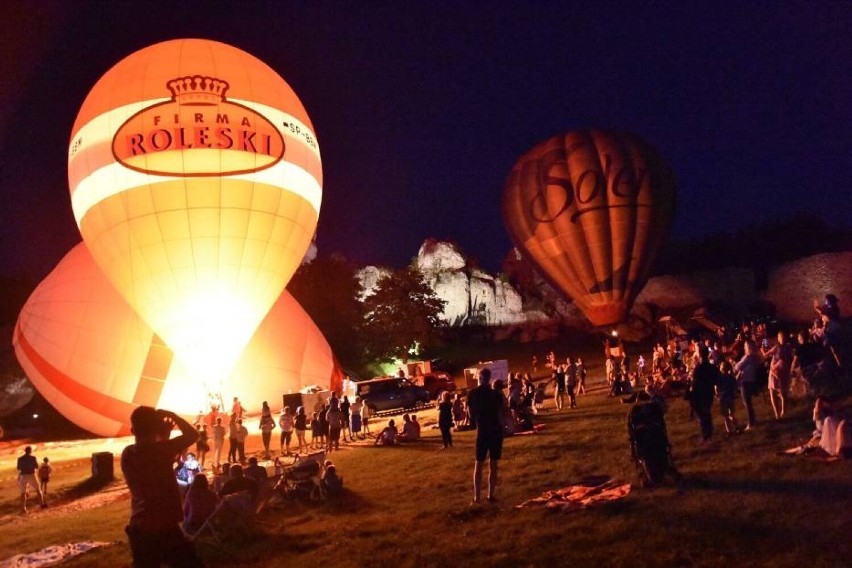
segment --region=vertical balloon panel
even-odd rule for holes
[[[320,152],[308,116],[294,92],[273,70],[248,53],[218,42],[188,39],[165,42],[144,49],[119,62],[95,85],[77,116],[69,150],[69,182],[75,218],[94,259],[124,298],[172,349],[187,369],[210,382],[209,388],[220,386],[255,330],[279,296],[311,242],[320,208],[322,180]]]
[[[554,137],[538,145],[519,159],[509,176],[504,193],[503,208],[505,222],[515,244],[555,287],[573,300],[595,326],[611,325],[625,320],[634,301],[647,279],[653,259],[669,230],[675,202],[674,175],[655,150],[637,136],[628,133],[585,129]]]

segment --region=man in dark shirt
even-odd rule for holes
[[[244,475],[249,478],[254,480],[259,483],[264,482],[268,477],[268,473],[265,467],[260,466],[256,457],[251,457],[249,460],[249,466],[244,470]]]
[[[506,402],[500,391],[493,390],[490,385],[491,375],[490,369],[480,369],[478,378],[479,386],[471,390],[468,397],[468,404],[471,424],[475,426],[477,431],[476,440],[476,451],[473,488],[474,492],[473,503],[479,503],[481,490],[483,465],[486,457],[490,457],[489,466],[488,493],[487,499],[490,503],[496,501],[496,491],[498,472],[498,461],[501,457],[502,453],[503,432],[502,419]]]
[[[703,442],[710,442],[713,428],[711,411],[715,393],[715,388],[718,383],[719,372],[717,368],[709,362],[709,351],[702,345],[699,349],[700,364],[693,371],[693,381],[690,393],[690,402],[699,422]]]
[[[131,495],[131,514],[129,523],[126,528],[135,566],[197,566],[203,565],[193,546],[184,536],[179,525],[184,518],[173,466],[176,456],[196,441],[198,434],[193,425],[172,412],[140,405],[131,415],[131,424],[136,443],[125,448],[121,457],[121,468]],[[180,429],[182,435],[169,440],[170,432],[176,426]]]
[[[27,512],[27,506],[28,488],[31,487],[35,490],[39,497],[41,507],[44,508],[46,505],[40,485],[36,477],[36,472],[38,468],[38,461],[36,457],[32,455],[32,446],[26,446],[23,455],[19,456],[17,460],[18,482],[22,511],[25,515]]]
[[[225,482],[219,494],[220,498],[243,491],[247,491],[250,496],[252,501],[256,498],[259,488],[257,481],[245,475],[242,466],[238,464],[235,464],[230,467],[229,474],[230,478]]]

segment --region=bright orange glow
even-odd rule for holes
[[[296,94],[279,75],[257,58],[228,45],[207,40],[189,39],[163,42],[138,51],[119,62],[98,81],[82,105],[72,131],[68,157],[69,186],[75,218],[93,258],[115,288],[193,373],[218,381],[229,374],[252,335],[297,268],[314,235],[321,202],[322,186],[321,158],[311,122]]]
[[[205,375],[172,357],[172,353],[115,290],[94,262],[86,247],[82,244],[76,246],[38,286],[22,309],[14,333],[16,355],[29,379],[50,404],[78,426],[102,436],[129,434],[129,415],[137,405],[165,407],[191,418],[212,403],[228,405],[233,396],[239,396],[246,408],[256,411],[266,399],[275,411],[280,408],[283,394],[295,392],[308,385],[331,386],[339,372],[328,343],[309,317],[286,291],[282,293],[237,359],[234,370],[224,375]]]
[[[611,325],[625,320],[635,299],[647,280],[653,259],[669,230],[675,205],[675,184],[672,172],[655,150],[637,136],[620,132],[592,130],[572,132],[551,138],[539,144],[519,159],[509,176],[503,196],[504,221],[514,242],[528,260],[534,263],[555,288],[571,298],[595,326]]]

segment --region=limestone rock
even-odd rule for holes
[[[416,267],[420,272],[425,274],[430,272],[463,270],[468,263],[455,244],[428,239],[421,246],[415,261]]]
[[[390,274],[391,273],[390,269],[373,266],[367,266],[357,271],[356,276],[361,286],[361,300],[372,295],[377,284],[381,278]]]
[[[731,267],[718,271],[698,272],[687,274],[657,276],[649,280],[637,298],[636,303],[652,304],[664,310],[668,310],[705,305],[709,303],[722,305],[743,311],[756,300],[755,287],[755,278],[753,270],[736,267]]]

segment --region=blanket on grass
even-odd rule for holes
[[[559,489],[547,491],[538,497],[525,501],[515,507],[520,508],[534,506],[543,506],[547,509],[565,511],[571,511],[600,505],[622,499],[630,493],[631,485],[605,476],[591,478],[584,480],[578,484],[572,485]]]
[[[13,568],[24,567],[31,568],[52,566],[63,562],[71,558],[82,554],[96,548],[110,546],[118,543],[118,541],[109,542],[95,541],[85,541],[81,542],[49,546],[33,553],[21,554],[16,555],[0,562],[0,568]]]

